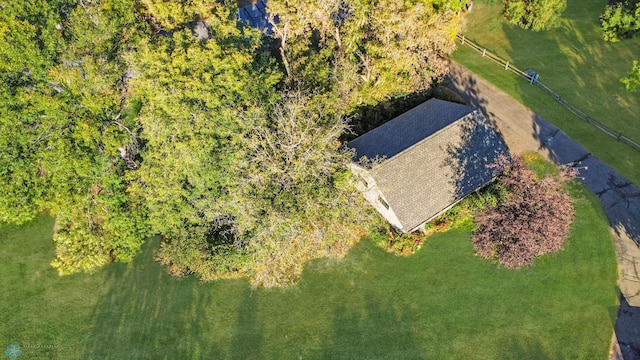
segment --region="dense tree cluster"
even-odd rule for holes
[[[342,148],[339,138],[347,129],[345,118],[358,106],[429,88],[446,73],[445,57],[452,49],[459,22],[455,14],[465,3],[459,0],[362,1],[358,0],[332,0],[325,2],[268,1],[274,33],[269,36],[249,27],[236,26],[236,1],[94,0],[37,0],[3,2],[0,12],[0,190],[0,222],[22,223],[45,211],[56,217],[54,265],[62,274],[91,269],[115,261],[128,261],[138,253],[146,236],[159,235],[164,239],[156,257],[175,274],[195,273],[204,279],[246,276],[256,285],[274,286],[295,282],[306,260],[316,257],[342,255],[364,233],[371,215],[362,204],[345,169],[351,155]]]
[[[279,41],[281,58],[290,81],[303,84],[305,88],[319,89],[324,92],[329,91],[341,99],[338,105],[349,108],[363,103],[372,104],[395,94],[403,94],[422,90],[428,88],[445,73],[446,62],[445,56],[453,50],[455,34],[458,30],[458,20],[454,11],[448,10],[446,4],[450,4],[458,11],[462,5],[459,1],[398,1],[388,0],[374,1],[335,0],[302,3],[285,0],[269,2],[269,7],[276,16],[271,17],[275,38]]]
[[[503,14],[508,23],[519,26],[525,29],[530,29],[536,31],[545,30],[554,27],[562,14],[566,8],[567,0],[503,0],[504,5]]]
[[[522,158],[516,157],[510,161],[505,158],[501,159],[494,165],[505,170],[498,178],[498,183],[505,188],[504,198],[495,206],[480,211],[476,216],[475,222],[477,227],[472,236],[472,239],[477,256],[494,260],[508,268],[516,268],[531,264],[534,259],[544,254],[560,250],[565,239],[568,235],[575,212],[570,197],[562,189],[562,182],[574,174],[568,170],[563,170],[556,176],[551,175],[538,179],[535,173],[526,167]]]
[[[637,35],[640,31],[640,1],[634,0],[627,0],[608,4],[600,19],[605,41],[616,42]]]

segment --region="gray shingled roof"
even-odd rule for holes
[[[377,156],[390,158],[403,151],[448,125],[474,111],[473,107],[436,99],[431,99],[414,108],[349,142],[347,146],[356,150],[356,160],[365,156],[371,160]]]
[[[481,113],[468,106],[432,99],[349,143],[348,146],[355,149],[358,157],[365,155],[370,158],[378,156],[387,156],[386,160],[374,166],[371,172],[388,203],[402,224],[405,231],[411,230],[435,216],[470,193],[485,185],[493,179],[495,175],[486,165],[493,163],[500,154],[508,155],[508,151],[502,140]]]

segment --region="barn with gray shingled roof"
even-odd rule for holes
[[[495,162],[500,155],[508,156],[506,145],[480,111],[469,106],[437,99],[431,99],[348,143],[347,147],[354,150],[354,161],[350,169],[360,180],[359,187],[365,197],[397,231],[408,232],[418,230],[426,223],[461,200],[466,196],[491,182],[496,176],[495,170],[487,166]]]

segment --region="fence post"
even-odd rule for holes
[[[485,57],[486,52],[486,48],[484,48],[483,51],[482,56]]]
[[[461,41],[462,44],[465,44],[465,37],[463,34]]]
[[[509,68],[509,61],[507,61],[505,66],[505,70],[508,70]]]

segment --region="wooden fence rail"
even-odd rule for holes
[[[511,71],[524,78],[530,83],[545,91],[570,112],[577,117],[593,126],[604,133],[617,140],[626,144],[636,151],[640,152],[640,142],[632,140],[604,124],[598,121],[571,103],[566,100],[538,79],[534,74],[530,74],[519,69],[495,54],[462,35],[457,34],[457,37],[463,45],[467,45],[475,50],[483,56],[503,66],[507,70]]]

